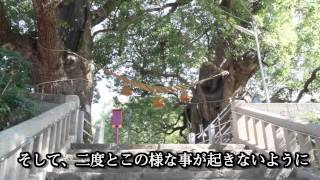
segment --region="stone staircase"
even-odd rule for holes
[[[197,153],[214,151],[215,152],[230,152],[234,154],[238,154],[243,151],[247,154],[251,154],[252,150],[246,150],[245,145],[239,144],[216,144],[212,145],[208,144],[161,144],[139,145],[117,145],[95,144],[72,144],[64,159],[69,165],[67,169],[54,169],[54,172],[48,172],[46,178],[48,180],[191,180],[195,179],[202,180],[216,179],[223,180],[239,179],[248,180],[258,180],[285,179],[277,177],[278,169],[268,169],[264,166],[260,166],[256,168],[248,168],[246,169],[238,167],[232,168],[208,168],[204,166],[200,167],[194,167],[182,168],[179,166],[172,168],[164,167],[160,168],[140,167],[136,166],[132,167],[124,167],[112,168],[108,167],[100,168],[91,168],[87,167],[83,168],[78,168],[74,166],[74,163],[88,161],[88,159],[79,158],[75,155],[78,153],[94,153],[98,151],[106,153],[111,152],[119,157],[121,153],[131,153],[134,155],[140,153],[148,153],[152,151],[159,152],[171,152],[174,154],[185,152]],[[289,180],[306,180],[302,178],[285,178]]]
[[[117,145],[95,144],[83,144],[83,137],[86,133],[83,128],[86,122],[84,114],[80,109],[79,97],[75,96],[55,96],[41,94],[41,100],[56,104],[53,108],[31,119],[0,132],[0,180],[106,180],[163,180],[220,179],[269,180],[273,179],[280,180],[286,179],[291,180],[320,180],[320,126],[306,121],[300,121],[307,117],[305,113],[311,112],[320,114],[320,104],[267,104],[245,103],[241,101],[232,102],[229,109],[232,117],[230,121],[224,123],[211,124],[201,132],[201,143],[209,144],[195,144],[195,140],[188,142],[191,144],[162,144],[140,145]],[[73,165],[77,162],[85,162],[89,159],[78,158],[77,153],[96,153],[97,151],[105,153],[110,152],[120,157],[125,153],[140,154],[138,153],[170,152],[175,155],[186,152],[200,153],[205,152],[217,152],[239,154],[243,151],[247,154],[255,153],[264,154],[269,160],[268,152],[274,152],[280,156],[283,152],[298,153],[305,153],[310,155],[310,167],[292,167],[288,169],[268,168],[264,165],[250,168],[242,168],[238,166],[231,168],[208,168],[202,163],[203,167],[194,167],[182,168],[179,164],[173,168],[164,167],[160,168],[141,167],[137,166],[113,168],[108,167],[102,168],[78,168]],[[39,169],[32,163],[34,159],[30,159],[31,167],[25,169],[17,159],[21,157],[21,152],[38,153],[45,158],[47,154],[58,153],[64,155],[63,159],[69,166],[65,169],[48,166]],[[189,140],[200,136],[190,133]],[[230,125],[229,129],[224,127],[226,123]],[[223,119],[222,113],[219,118]]]

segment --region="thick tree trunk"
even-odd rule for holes
[[[59,4],[49,4],[56,1],[33,0],[33,4],[37,15],[38,37],[36,50],[38,59],[33,59],[35,68],[34,79],[36,84],[42,83],[40,89],[42,92],[51,93],[74,94],[79,95],[81,108],[85,113],[85,119],[89,122],[91,122],[91,103],[93,91],[93,65],[91,57],[92,40],[91,35],[91,22],[89,10],[89,4],[84,0],[75,0],[63,2]],[[91,136],[91,126],[87,123],[85,123],[85,129]],[[89,142],[88,134],[84,134],[84,138],[85,142]]]
[[[91,1],[83,0],[70,0],[66,1],[60,0],[31,0],[36,14],[37,32],[37,37],[33,38],[14,33],[11,29],[10,22],[7,18],[5,12],[5,8],[0,0],[0,47],[2,47],[20,52],[28,59],[32,61],[33,65],[33,79],[38,88],[38,91],[46,93],[77,94],[80,98],[81,109],[85,112],[85,121],[91,123],[91,104],[93,93],[94,68],[91,53],[92,48],[91,25],[92,19],[90,13],[90,5]],[[95,18],[95,25],[100,22],[96,18],[105,19],[115,6],[110,7],[108,13],[103,13],[101,17],[94,10]],[[88,135],[92,135],[91,128],[91,124],[85,123],[85,130],[89,133],[84,135],[85,142],[89,142]],[[105,8],[108,8],[111,1],[107,1],[105,5],[97,10],[104,12]]]
[[[225,54],[225,50],[231,46],[232,39],[229,37],[223,37],[222,33],[217,32],[216,36],[212,38],[208,51],[208,62],[203,63],[200,69],[199,76],[199,80],[205,79],[218,74],[224,71],[228,71],[230,76],[223,78],[225,77],[220,76],[197,86],[193,93],[192,103],[187,107],[188,117],[191,122],[191,131],[195,133],[199,133],[201,124],[205,128],[215,119],[220,112],[229,102],[230,98],[234,96],[235,92],[240,88],[244,88],[249,79],[256,71],[258,67],[256,52],[253,50],[249,50],[244,54],[234,59],[226,59]],[[221,4],[224,8],[231,11],[232,4],[232,0],[223,0]]]
[[[225,63],[228,64],[220,68],[213,62],[206,62],[201,65],[200,71],[199,80],[201,80],[220,73],[223,71],[227,71],[230,73],[228,77],[219,76],[202,84],[197,86],[194,92],[193,97],[191,101],[192,103],[188,107],[190,114],[189,118],[191,122],[192,126],[192,132],[198,133],[200,125],[203,125],[204,129],[212,120],[214,120],[220,111],[228,104],[230,99],[234,96],[235,92],[241,88],[244,88],[246,84],[249,79],[256,71],[258,66],[255,52],[249,51],[242,56],[243,60],[230,60]]]
[[[33,0],[34,9],[37,15],[37,26],[38,32],[37,49],[37,54],[38,58],[33,60],[34,70],[34,76],[33,78],[36,83],[40,83],[52,81],[65,79],[66,75],[64,71],[64,65],[62,57],[62,53],[61,50],[63,46],[59,34],[59,21],[58,14],[59,12],[57,8],[47,8],[46,5],[51,2],[49,0],[41,1],[37,0]],[[49,86],[43,87],[43,91],[48,92],[49,91],[49,87],[51,84]]]
[[[60,5],[60,20],[67,24],[68,27],[60,28],[60,35],[63,40],[64,38],[64,44],[65,48],[77,53],[80,57],[73,54],[65,54],[65,65],[64,69],[66,73],[68,79],[81,79],[72,83],[70,88],[67,89],[72,90],[71,94],[75,94],[79,96],[80,100],[81,109],[85,112],[85,119],[91,122],[91,105],[93,94],[94,67],[91,53],[92,45],[91,28],[90,5],[88,1],[84,0],[73,0]],[[91,136],[92,133],[90,124],[86,123],[84,128]],[[89,142],[89,138],[87,134],[84,134],[84,138],[85,142]],[[70,83],[65,85],[70,86]]]

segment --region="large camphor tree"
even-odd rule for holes
[[[81,108],[85,113],[85,118],[90,121],[90,109],[92,97],[93,78],[94,74],[93,63],[91,54],[92,42],[91,32],[92,20],[89,1],[82,0],[66,1],[55,0],[53,1],[49,0],[19,1],[5,1],[0,1],[0,43],[2,47],[19,52],[27,59],[32,60],[32,76],[34,84],[44,83],[41,87],[41,91],[45,93],[50,93],[57,92],[65,94],[76,94],[80,96]],[[76,84],[69,88],[63,87],[68,85],[59,83],[54,84],[53,81],[59,81],[63,82],[67,79],[77,79]],[[89,134],[91,128],[86,127]],[[70,54],[71,51],[79,55]],[[25,26],[21,27],[21,21]]]
[[[268,67],[270,89],[275,95],[272,100],[283,101],[299,101],[304,93],[319,86],[319,82],[315,81],[318,71],[315,67],[319,66],[317,48],[319,43],[318,39],[313,37],[318,29],[316,23],[311,23],[319,18],[317,11],[320,5],[310,2],[270,0],[265,1],[225,0],[216,1],[196,0],[179,0],[175,1],[159,0],[58,0],[0,0],[0,47],[17,51],[33,63],[32,76],[34,85],[41,84],[37,90],[47,93],[77,94],[80,98],[81,108],[85,113],[85,118],[90,121],[91,103],[93,99],[96,74],[100,69],[119,70],[129,77],[150,84],[166,85],[189,84],[197,80],[217,74],[224,70],[229,72],[229,77],[214,79],[191,89],[193,96],[192,103],[186,107],[176,103],[176,94],[169,95],[167,104],[174,112],[163,111],[151,112],[153,119],[139,121],[143,115],[136,114],[146,109],[144,105],[154,96],[137,89],[134,93],[145,98],[132,97],[125,106],[136,110],[133,115],[139,120],[135,123],[137,134],[159,131],[161,136],[166,136],[179,130],[181,135],[186,126],[186,120],[178,117],[185,107],[188,112],[188,119],[192,121],[193,132],[199,132],[198,125],[210,122],[224,106],[240,87],[244,88],[252,75],[259,81],[257,58],[254,39],[234,29],[235,24],[250,29],[254,17],[259,26],[264,64]],[[193,104],[208,101],[221,101],[216,103],[200,104],[200,114]],[[294,92],[300,93],[296,99],[292,99]],[[88,125],[84,127],[90,134],[92,129]],[[115,87],[119,87],[122,83],[116,82]],[[298,72],[301,76],[293,76]],[[173,119],[180,119],[176,123]],[[285,94],[285,99],[281,98]]]

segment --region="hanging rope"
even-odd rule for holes
[[[124,76],[120,75],[117,74],[109,70],[105,69],[106,73],[113,76],[119,80],[124,82],[126,87],[122,90],[122,94],[125,95],[130,96],[132,92],[130,88],[136,87],[145,91],[153,93],[171,93],[180,92],[181,96],[180,97],[182,102],[188,102],[189,100],[187,90],[193,87],[203,83],[221,76],[225,76],[229,74],[226,70],[220,73],[201,80],[188,85],[182,84],[178,84],[180,85],[165,87],[167,86],[156,86],[147,84],[133,80],[131,80]],[[51,49],[44,46],[39,42],[38,43],[39,47],[40,47],[49,51],[58,52],[65,52],[69,54],[73,55],[77,57],[81,60],[90,62],[88,59],[76,53],[69,50],[61,49]],[[36,87],[39,87],[48,84],[53,84],[62,82],[71,81],[71,83],[76,80],[91,81],[89,80],[83,79],[79,78],[79,79],[54,80],[52,81],[42,82],[36,85]],[[204,102],[192,103],[190,104],[196,104],[207,103],[208,101]],[[224,100],[220,100],[216,102],[221,102]]]
[[[181,91],[181,92],[185,91],[190,88],[203,83],[210,80],[214,79],[221,76],[225,76],[228,75],[228,72],[224,71],[220,73],[201,80],[196,82],[189,85],[180,84],[180,85],[165,87],[167,86],[156,86],[145,84],[144,83],[133,80],[131,80],[124,76],[119,75],[110,71],[111,70],[105,70],[106,73],[113,76],[118,79],[122,81],[127,85],[131,85],[132,87],[136,87],[145,91],[155,93],[173,93],[177,91]]]

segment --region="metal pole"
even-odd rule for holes
[[[189,133],[189,144],[196,144],[195,141],[195,137],[196,137],[195,133]]]
[[[208,132],[209,138],[209,144],[214,144],[215,142],[214,138],[215,140],[215,128],[214,124],[210,123]]]
[[[104,142],[104,131],[105,127],[104,129],[105,126],[105,122],[103,118],[102,118],[99,125],[99,129],[98,127],[99,131],[98,130],[97,134],[98,132],[97,143],[103,144]]]
[[[265,79],[264,69],[263,68],[261,56],[260,49],[259,41],[258,36],[257,27],[255,21],[253,24],[255,40],[256,42],[258,58],[262,79],[263,84],[266,97],[267,104],[268,103],[270,103],[270,99],[268,90],[267,85]]]
[[[132,109],[130,109],[128,117],[128,144],[131,144],[131,123],[132,113]]]
[[[76,142],[79,143],[83,143],[83,137],[84,121],[84,111],[79,111],[78,123],[77,127],[78,126],[76,137]]]
[[[115,136],[115,142],[116,144],[120,144],[120,134],[119,127],[116,127],[115,130],[115,134],[116,138]]]

